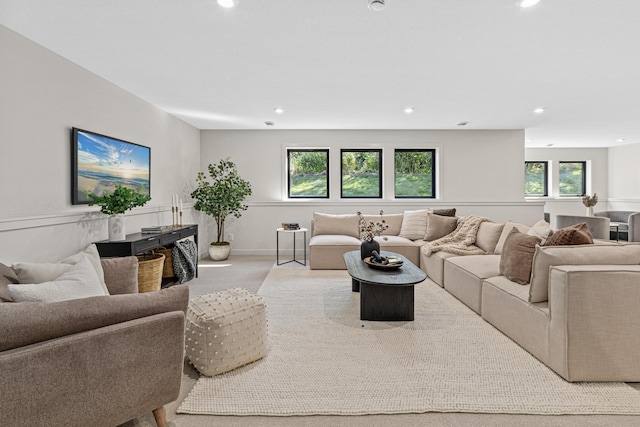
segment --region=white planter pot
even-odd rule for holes
[[[230,253],[230,244],[226,243],[228,244],[222,245],[209,245],[209,252],[210,258],[214,261],[219,261],[226,260]]]
[[[108,225],[109,241],[121,241],[126,239],[126,235],[124,223],[124,214],[115,214],[108,217]]]

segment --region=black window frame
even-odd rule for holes
[[[585,161],[559,161],[558,176],[558,195],[561,197],[583,197],[586,193],[587,181],[587,172],[586,174],[587,162]],[[561,181],[560,166],[563,164],[567,164],[569,163],[578,164],[582,164],[582,185],[581,194],[562,194],[560,185]]]
[[[394,199],[435,199],[436,197],[436,149],[411,148],[407,149],[401,148],[396,148],[393,153],[394,169],[393,175],[394,183]],[[396,190],[396,152],[427,152],[431,153],[432,160],[431,179],[431,196],[401,196],[397,195]]]
[[[361,149],[349,149],[345,148],[340,150],[340,191],[341,199],[383,199],[383,150],[380,148],[373,148],[369,149],[365,148]],[[367,152],[378,153],[379,172],[378,173],[379,177],[378,182],[378,196],[364,196],[360,195],[350,196],[344,196],[344,184],[343,179],[344,175],[343,166],[343,154],[346,152]]]
[[[549,197],[549,161],[525,161],[525,178],[526,176],[526,164],[544,164],[544,194],[541,195],[537,194],[530,194],[525,192],[525,197]]]
[[[328,148],[287,148],[287,197],[290,199],[330,199],[330,153]],[[319,196],[307,195],[291,195],[291,152],[321,152],[326,153],[326,195]]]

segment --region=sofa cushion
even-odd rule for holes
[[[531,227],[524,224],[513,222],[509,220],[505,224],[502,231],[495,248],[494,253],[498,254],[502,254],[502,250],[505,241],[512,228],[516,228],[523,233],[527,233]]]
[[[427,212],[427,227],[422,239],[426,241],[434,241],[451,233],[456,229],[458,221],[457,217],[445,216],[435,214],[431,212]]]
[[[397,236],[400,234],[403,221],[403,214],[384,214],[381,216],[388,228],[381,233],[381,235],[388,235]],[[372,221],[375,223],[380,221],[381,217],[380,215],[363,215],[366,222]]]
[[[314,212],[313,217],[314,224],[313,233],[314,236],[321,235],[344,235],[359,238],[359,216],[356,214],[345,214],[337,215]]]
[[[604,245],[552,246],[537,247],[533,259],[529,302],[542,302],[548,300],[548,283],[551,266],[564,265],[587,265],[592,264],[613,265],[640,264],[640,245],[633,244],[625,245]]]
[[[505,224],[501,223],[496,223],[488,221],[485,221],[480,224],[476,237],[475,245],[489,254],[494,253],[497,243],[500,237]]]
[[[428,219],[427,215],[430,210],[416,210],[412,211],[404,211],[403,219],[399,236],[412,240],[422,239],[425,235],[427,228],[427,223]]]
[[[543,246],[572,245],[594,244],[593,238],[585,221],[578,224],[556,230],[546,241]]]
[[[103,295],[107,294],[102,287],[95,271],[87,257],[85,257],[61,275],[54,281],[46,282],[35,284],[14,284],[8,285],[11,295],[16,302],[55,302]]]
[[[500,260],[500,274],[512,281],[521,285],[527,285],[530,281],[533,257],[535,252],[536,245],[542,240],[538,237],[519,232],[515,227],[510,232],[505,241]]]
[[[18,277],[12,268],[1,263],[0,264],[0,301],[14,301],[10,293],[7,285],[19,283]]]
[[[533,236],[538,236],[541,240],[541,245],[545,245],[546,240],[553,234],[553,230],[551,228],[549,223],[544,220],[540,220],[531,227],[527,233],[528,235]]]

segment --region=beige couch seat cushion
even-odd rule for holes
[[[529,302],[542,302],[548,300],[548,290],[550,266],[567,265],[611,264],[610,265],[640,264],[640,245],[636,244],[626,245],[590,245],[568,246],[537,246],[533,260]]]
[[[500,255],[471,255],[469,256],[458,256],[449,258],[444,261],[444,285],[445,289],[476,312],[481,314],[482,306],[482,281],[487,278],[499,275]]]
[[[427,255],[421,248],[420,253],[420,267],[427,275],[429,279],[430,279],[440,286],[444,288],[444,261],[449,258],[460,256],[448,252],[440,251]],[[424,241],[415,241],[424,244]]]
[[[361,240],[355,237],[346,235],[315,235],[310,239],[309,246],[332,246],[355,245],[359,247],[361,243]]]
[[[360,217],[355,214],[341,214],[339,215],[314,212],[313,217],[313,236],[324,235],[344,235],[359,238],[359,223]]]

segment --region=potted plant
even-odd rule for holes
[[[123,217],[125,212],[135,207],[142,206],[152,199],[149,195],[142,192],[144,186],[132,189],[117,183],[114,191],[110,193],[106,190],[99,196],[85,191],[86,196],[90,199],[89,206],[97,205],[101,206],[101,212],[109,216],[108,225],[109,241],[118,241],[125,240],[126,236]]]
[[[215,165],[209,163],[208,168],[210,182],[204,172],[199,172],[196,180],[197,188],[190,194],[196,201],[193,208],[215,218],[217,228],[217,240],[210,245],[209,252],[212,259],[217,261],[227,259],[230,252],[230,244],[224,240],[224,230],[225,220],[231,215],[240,219],[242,212],[249,207],[243,203],[246,197],[252,194],[251,184],[239,176],[236,165],[228,159],[222,159]]]

